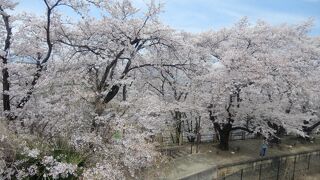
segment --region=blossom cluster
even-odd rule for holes
[[[12,166],[8,165],[3,165],[2,170],[0,173],[0,179],[22,179],[34,177],[38,177],[54,179],[62,179],[70,177],[76,177],[78,168],[77,165],[64,162],[60,162],[52,156],[45,156],[41,157],[39,149],[31,149],[25,148],[21,155],[25,157],[12,163]]]

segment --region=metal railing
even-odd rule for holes
[[[280,156],[273,157],[263,158],[259,160],[255,160],[239,163],[232,164],[221,166],[217,168],[218,179],[221,180],[284,180],[293,180],[298,177],[300,178],[309,174],[318,173],[320,172],[320,149],[315,151],[308,151],[295,154]]]
[[[239,131],[237,132],[231,132],[230,136],[230,140],[238,140],[253,139],[257,137],[253,134],[248,133],[244,131]],[[200,143],[204,143],[217,141],[216,134],[200,134]],[[171,136],[162,136],[157,140],[161,143],[165,145],[173,145],[178,143],[173,141]],[[188,143],[189,141],[187,135],[184,133],[182,137],[183,137],[183,143]]]

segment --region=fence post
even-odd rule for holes
[[[260,162],[259,171],[259,180],[261,180],[261,176],[262,168],[262,162]]]
[[[308,171],[310,168],[310,164],[311,154],[309,154],[308,161],[308,169],[307,167]]]
[[[280,170],[281,163],[281,159],[280,157],[278,163],[277,176],[277,180],[279,180]]]
[[[294,161],[293,174],[292,180],[294,180],[295,171],[296,161],[296,157],[295,155]]]
[[[241,173],[240,180],[244,179],[243,178],[243,169],[241,169]]]

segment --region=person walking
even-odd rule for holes
[[[260,157],[264,157],[266,154],[268,146],[267,141],[268,140],[264,139],[261,145],[260,150]]]

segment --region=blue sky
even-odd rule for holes
[[[304,21],[311,17],[314,19],[314,26],[311,34],[316,35],[320,35],[320,0],[166,0],[165,11],[161,18],[168,24],[180,29],[197,32],[212,28],[213,29],[218,29],[222,27],[230,26],[236,22],[244,16],[248,17],[250,21],[254,22],[260,19],[268,22],[274,24],[289,23],[287,24],[297,23]]]
[[[161,0],[164,4],[164,11],[161,15],[161,19],[167,24],[175,28],[186,31],[199,32],[211,29],[218,29],[230,26],[246,15],[252,23],[258,20],[263,20],[273,24],[280,24],[285,23],[292,24],[301,22],[310,18],[314,18],[314,26],[311,32],[312,35],[320,36],[320,0]],[[35,12],[39,12],[42,6],[36,5],[41,2],[41,0],[20,0],[20,5],[18,6],[18,10],[25,10]],[[137,7],[143,8],[143,2],[148,0],[134,0]]]

